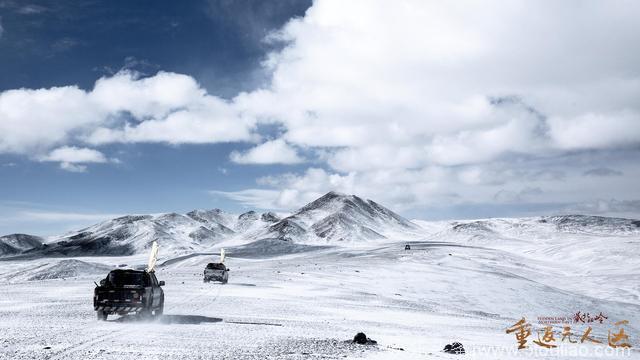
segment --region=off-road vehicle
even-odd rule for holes
[[[203,280],[206,284],[211,281],[218,281],[222,283],[228,283],[228,273],[229,269],[222,263],[210,263],[205,267]]]
[[[147,317],[161,315],[164,309],[164,292],[161,287],[165,285],[164,281],[158,281],[155,274],[155,266],[157,261],[158,247],[157,243],[153,242],[147,268],[146,270],[116,269],[111,271],[106,278],[101,280],[94,290],[93,301],[98,320],[106,320],[109,314],[117,314],[121,315],[135,313]]]
[[[111,271],[105,279],[101,280],[99,285],[94,289],[94,310],[96,311],[98,320],[106,320],[109,314],[115,314],[122,315],[132,313],[140,314],[141,316],[162,315],[164,307],[164,293],[162,287],[165,281],[158,281],[154,272],[148,272],[144,270],[117,269]]]
[[[220,261],[217,263],[209,263],[205,266],[203,280],[206,284],[211,281],[217,281],[226,284],[228,281],[228,274],[229,270],[224,264],[225,256],[225,252],[224,248],[220,248]]]

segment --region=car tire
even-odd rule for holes
[[[146,309],[141,310],[139,314],[140,318],[144,320],[146,319],[150,319],[152,317],[152,313],[151,309],[144,308]]]
[[[108,314],[104,311],[99,310],[97,311],[96,312],[97,316],[97,320],[102,321],[106,321],[108,316]]]
[[[164,296],[161,300],[160,306],[155,310],[154,315],[154,316],[158,317],[163,315],[164,305]]]

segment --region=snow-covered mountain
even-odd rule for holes
[[[117,218],[62,235],[48,238],[46,242],[38,237],[21,234],[8,235],[0,238],[0,256],[46,256],[127,255],[146,253],[152,242],[157,240],[165,253],[180,254],[210,251],[217,246],[270,246],[280,241],[300,245],[339,245],[348,246],[388,240],[401,241],[408,240],[451,241],[480,246],[489,243],[499,246],[524,246],[521,239],[557,239],[565,234],[574,234],[572,238],[590,242],[594,235],[628,235],[637,236],[640,232],[640,221],[636,220],[578,215],[549,216],[513,219],[493,219],[439,222],[410,221],[377,203],[357,196],[330,192],[285,217],[269,212],[261,213],[249,211],[239,215],[225,212],[219,209],[191,211],[185,214],[171,213],[151,215],[130,215]]]
[[[185,214],[170,213],[154,215],[133,215],[125,216],[106,221],[75,232],[52,238],[46,251],[50,254],[73,255],[129,255],[147,251],[153,241],[158,241],[167,252],[177,253],[200,250],[205,247],[210,247],[236,233],[225,225],[234,226],[234,216],[223,212],[217,208],[213,210],[195,210]]]
[[[211,250],[215,246],[226,241],[235,244],[242,244],[269,239],[274,239],[298,243],[329,244],[366,241],[385,238],[387,236],[418,231],[419,227],[388,209],[370,200],[365,200],[353,195],[347,195],[330,192],[296,211],[291,215],[283,218],[272,212],[259,213],[253,210],[239,215],[227,213],[219,209],[207,210],[194,210],[185,214],[171,213],[151,215],[130,215],[117,218],[59,236],[51,237],[44,248],[40,243],[9,248],[0,255],[13,255],[26,250],[29,255],[77,256],[82,255],[128,255],[146,252],[152,242],[157,241],[167,253],[182,253]]]
[[[0,256],[5,255],[11,255],[18,254],[25,251],[42,247],[43,243],[43,239],[37,236],[30,235],[24,234],[9,234],[11,235],[1,236],[0,239]]]
[[[256,235],[265,238],[274,238],[296,242],[331,243],[360,242],[387,238],[388,236],[407,235],[419,229],[419,227],[401,216],[371,200],[366,200],[354,195],[347,195],[334,192],[330,192],[316,200],[304,206],[294,213],[268,227],[265,232]]]

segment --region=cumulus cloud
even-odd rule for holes
[[[549,122],[552,136],[555,143],[558,147],[565,149],[597,149],[638,145],[640,137],[640,113],[636,111],[625,110],[620,112],[612,113],[588,113],[572,117],[550,117]]]
[[[54,150],[40,160],[45,161],[51,161],[73,163],[102,163],[107,162],[107,158],[99,151],[87,148],[67,147],[62,147]]]
[[[406,2],[404,6],[391,6],[385,2],[354,1],[347,5],[336,1],[318,1],[303,18],[291,21],[276,37],[291,44],[282,51],[272,55],[268,63],[274,70],[272,88],[240,96],[236,102],[257,113],[267,113],[284,122],[288,130],[284,139],[295,144],[311,146],[348,147],[347,151],[338,151],[329,164],[342,171],[363,169],[360,160],[371,162],[370,154],[377,152],[384,167],[387,163],[383,147],[401,148],[401,162],[412,168],[428,161],[448,165],[486,162],[508,153],[542,154],[559,149],[608,148],[638,143],[638,105],[633,99],[639,92],[637,79],[624,73],[636,68],[633,59],[640,60],[638,52],[626,53],[624,59],[613,59],[602,53],[601,49],[615,49],[624,52],[629,42],[607,40],[612,37],[638,40],[633,13],[637,13],[638,5],[631,3],[605,10],[596,1],[577,8],[574,3],[532,2],[497,3],[466,2],[463,11],[457,5],[434,2]],[[566,54],[582,58],[580,68],[567,59]],[[604,26],[610,18],[618,19],[614,27]],[[357,22],[346,14],[359,13]],[[495,102],[494,98],[519,99]],[[567,106],[567,101],[583,106]]]
[[[119,161],[115,159],[109,159],[101,152],[93,149],[64,146],[53,150],[48,154],[39,158],[40,161],[49,162],[60,162],[60,168],[72,172],[85,172],[87,169],[86,165],[81,165],[88,163],[96,163],[117,162]]]
[[[583,192],[595,185],[579,180],[584,168],[604,166],[591,154],[630,148],[632,156],[617,160],[631,167],[640,142],[640,77],[636,74],[640,51],[629,51],[629,44],[640,41],[639,23],[635,20],[640,11],[639,3],[621,2],[612,7],[596,1],[581,2],[469,1],[461,4],[430,1],[406,1],[400,5],[382,1],[319,1],[315,2],[303,18],[293,20],[270,39],[287,43],[283,50],[272,53],[265,63],[273,73],[271,87],[237,96],[233,102],[246,114],[280,121],[286,130],[283,137],[289,144],[322,149],[320,158],[328,167],[312,171],[325,174],[321,177],[351,178],[357,186],[350,190],[399,206],[420,207],[437,202],[445,203],[458,195],[460,200],[477,202],[568,201],[615,192],[606,182],[592,193]],[[279,190],[292,206],[320,189],[329,190],[332,186],[306,173],[274,176],[278,181],[260,185]]]
[[[73,86],[31,90],[10,90],[0,93],[0,153],[42,154],[64,145],[152,142],[175,144],[190,143],[242,142],[263,143],[245,151],[232,152],[229,159],[240,164],[294,164],[304,161],[295,149],[304,149],[315,155],[313,168],[299,174],[279,174],[258,180],[258,187],[233,195],[239,201],[287,207],[331,189],[362,194],[405,208],[453,201],[495,202],[500,190],[518,200],[522,189],[545,189],[536,202],[559,198],[560,188],[569,202],[588,196],[610,197],[636,173],[640,133],[640,77],[638,70],[640,51],[629,45],[640,43],[640,3],[632,1],[605,3],[598,1],[479,1],[451,2],[408,0],[401,3],[378,0],[317,0],[302,18],[293,19],[266,40],[283,44],[265,58],[264,68],[271,76],[270,84],[227,100],[210,95],[191,76],[161,72],[146,79],[127,71],[98,80],[90,92]],[[598,178],[600,187],[579,179],[586,169],[605,167],[606,163],[592,155],[622,150],[631,155],[617,160],[626,168],[623,176]],[[277,140],[263,141],[270,136],[259,132],[263,124],[277,124],[282,130]]]
[[[252,148],[245,152],[241,152],[235,151],[230,154],[230,159],[234,162],[241,164],[295,164],[303,162],[303,160],[298,154],[296,150],[281,139],[274,140],[271,140]]]
[[[136,73],[125,71],[112,76],[99,79],[91,91],[86,91],[75,86],[56,87],[45,89],[24,89],[8,90],[0,93],[0,153],[15,153],[38,157],[56,146],[82,142],[96,145],[119,142],[207,143],[256,140],[251,130],[256,120],[243,117],[225,100],[207,94],[191,76],[161,72],[152,77],[140,78]]]
[[[61,144],[71,140],[73,132],[95,125],[105,116],[104,112],[97,108],[92,106],[87,93],[75,86],[69,86],[46,89],[32,90],[28,89],[8,90],[0,93],[0,153],[41,154],[57,144]]]

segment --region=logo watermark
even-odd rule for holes
[[[473,358],[474,357],[483,358],[500,356],[509,358],[520,357],[569,357],[582,358],[586,357],[609,358],[618,358],[631,357],[631,348],[618,347],[616,348],[601,346],[559,346],[554,348],[536,347],[532,347],[521,349],[511,346],[471,346],[466,349],[467,353],[467,357]]]

